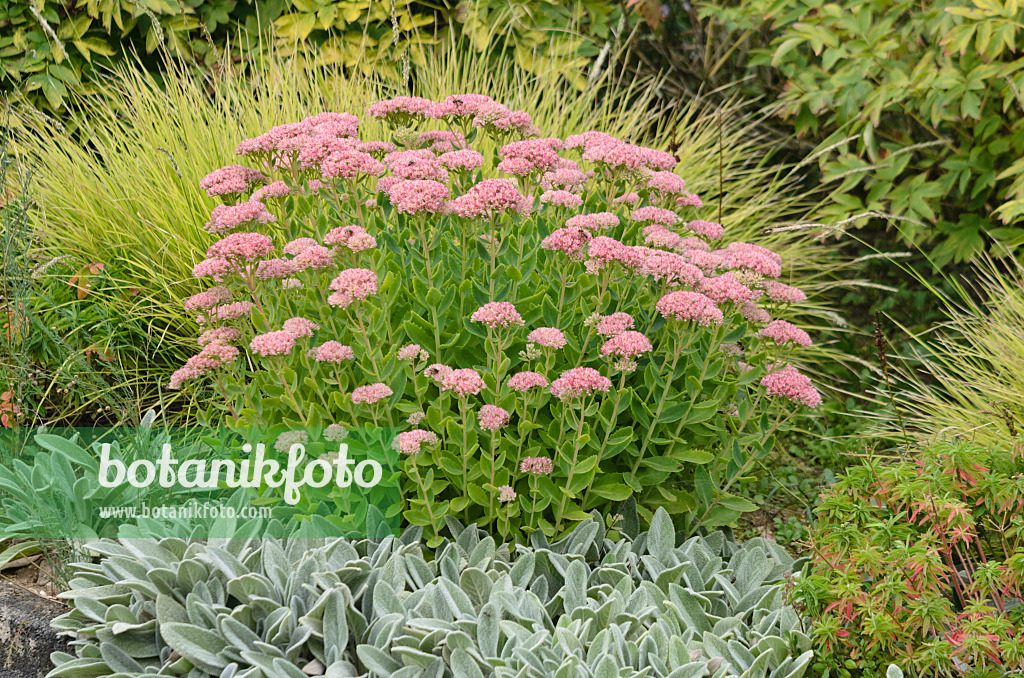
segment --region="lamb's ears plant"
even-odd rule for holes
[[[400,538],[356,541],[227,538],[206,544],[177,539],[101,541],[89,545],[100,561],[76,564],[70,590],[61,595],[73,608],[52,623],[57,630],[75,637],[74,654],[54,652],[51,677],[153,672],[213,676],[418,676],[453,675],[546,677],[605,676],[802,678],[813,655],[799,615],[784,602],[785,581],[793,561],[778,545],[758,538],[740,547],[720,533],[680,540],[666,512],[658,510],[649,531],[633,539],[608,540],[597,517],[582,522],[562,540],[551,543],[535,532],[530,546],[497,544],[491,536],[446,517],[453,538],[427,560],[414,527]]]

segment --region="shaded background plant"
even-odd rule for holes
[[[750,67],[770,67],[782,76],[778,112],[797,135],[812,138],[818,145],[806,158],[820,167],[820,181],[830,188],[830,204],[819,212],[821,220],[837,222],[856,216],[857,226],[881,215],[894,215],[901,239],[913,245],[932,245],[931,256],[938,265],[968,261],[999,242],[998,254],[1021,243],[1020,218],[1024,213],[1023,166],[1018,159],[1024,147],[1024,78],[1014,53],[1023,45],[1017,3],[980,1],[924,5],[898,0],[879,2],[853,0],[839,5],[791,0],[780,3],[709,4],[701,13],[745,32],[770,30],[766,43],[751,51]]]

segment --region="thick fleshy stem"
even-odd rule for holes
[[[566,483],[566,494],[564,492],[557,511],[555,529],[557,533],[561,526],[562,520],[564,516],[565,506],[571,487],[577,464],[581,438],[587,403],[585,397],[581,399],[579,416],[579,420],[576,431],[573,454]],[[560,454],[560,449],[555,451]]]
[[[631,475],[635,477],[649,445],[666,402],[674,379],[676,368],[684,346],[684,341],[681,335],[677,342],[672,361],[667,374],[664,375],[665,381],[665,385],[658,403],[654,416],[641,444],[637,459],[631,470]]]
[[[587,498],[599,471],[599,467],[611,436],[615,428],[618,412],[618,406],[621,399],[621,393],[623,389],[626,376],[626,372],[622,372],[613,403],[612,414],[612,418],[609,424],[597,455],[597,461],[595,467],[595,473],[588,484],[581,498],[581,507],[585,507]]]
[[[436,520],[433,513],[432,506],[433,502],[427,491],[426,487],[418,470],[417,453],[410,456],[414,476],[422,494],[425,506],[431,526],[435,536],[437,536],[439,532]]]

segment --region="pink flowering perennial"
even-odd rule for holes
[[[506,427],[509,423],[511,414],[506,410],[497,406],[488,404],[481,407],[478,416],[478,422],[481,428],[488,431],[495,431]]]
[[[373,384],[358,387],[353,390],[351,396],[351,400],[353,404],[374,404],[392,395],[393,393],[392,389],[383,383],[375,383]]]
[[[804,347],[810,346],[813,342],[807,332],[799,328],[790,322],[782,320],[774,320],[758,332],[759,335],[773,341],[777,344],[781,345],[789,343]]]
[[[602,375],[595,369],[587,367],[578,367],[563,372],[558,379],[551,383],[550,393],[561,400],[568,400],[581,398],[600,392],[608,392],[612,386],[610,380]]]
[[[328,303],[341,308],[347,308],[356,301],[363,300],[377,293],[378,286],[376,273],[367,269],[345,269],[330,284],[330,289],[335,292],[328,298]]]
[[[471,315],[471,320],[483,324],[492,329],[503,329],[511,327],[520,327],[524,325],[524,321],[512,303],[506,302],[490,302],[481,307]]]
[[[659,313],[668,320],[684,321],[693,322],[700,326],[721,325],[724,321],[724,314],[717,306],[714,301],[701,293],[689,291],[676,291],[666,295],[657,302],[656,307]]]
[[[822,403],[821,395],[807,376],[802,374],[790,365],[784,368],[775,370],[761,379],[761,385],[765,387],[766,392],[769,396],[782,397],[799,404],[814,408]]]

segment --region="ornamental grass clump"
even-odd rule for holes
[[[434,101],[404,96],[369,106],[370,125],[389,129],[385,139],[361,137],[362,121],[348,113],[321,113],[239,142],[237,155],[252,166],[215,169],[203,184],[225,201],[206,228],[220,235],[193,273],[211,286],[185,302],[208,338],[202,351],[170,378],[174,389],[212,384],[207,422],[297,428],[381,426],[401,430],[394,446],[405,453],[409,493],[403,516],[436,539],[447,515],[496,530],[505,538],[540,530],[550,537],[563,534],[596,507],[636,497],[647,520],[658,505],[683,516],[688,528],[726,524],[754,506],[729,491],[773,445],[775,434],[800,406],[816,407],[822,397],[792,362],[811,341],[805,331],[774,317],[804,295],[777,280],[784,270],[780,255],[755,243],[724,243],[725,227],[700,219],[700,199],[687,192],[673,155],[591,131],[561,139],[543,136],[525,112],[510,109],[484,95],[465,94]]]
[[[813,563],[794,591],[813,623],[812,634],[822,648],[820,669],[830,668],[829,675],[882,675],[885,665],[894,660],[910,676],[1007,676],[1024,674],[1024,443],[984,446],[962,440],[930,444],[913,457],[890,463],[870,457],[822,495],[810,539]]]

